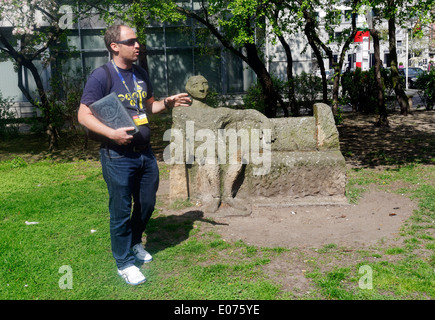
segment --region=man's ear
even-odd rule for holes
[[[116,55],[118,53],[119,49],[117,44],[112,42],[110,45],[112,52],[112,53]]]

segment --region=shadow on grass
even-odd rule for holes
[[[190,237],[193,229],[197,228],[196,222],[205,222],[214,225],[225,225],[227,224],[218,223],[209,219],[205,219],[203,211],[197,210],[191,210],[179,215],[160,215],[155,218],[151,218],[148,224],[146,231],[147,240],[146,249],[152,253],[154,253],[179,244]]]

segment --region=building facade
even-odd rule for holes
[[[374,66],[374,54],[373,41],[368,30],[368,24],[366,15],[359,13],[356,17],[356,22],[358,30],[353,42],[346,54],[346,58],[342,67],[344,72],[349,67],[352,71],[360,67],[364,72]],[[311,73],[319,72],[318,62],[309,45],[304,34],[300,32],[296,34],[290,34],[286,38],[292,49],[293,65],[293,74],[299,74],[302,72]],[[277,45],[270,40],[267,48],[268,66],[269,70],[273,73],[284,79],[286,75],[285,69],[287,60],[283,47],[277,41]],[[412,39],[407,39],[407,30],[397,26],[396,30],[397,52],[399,65],[405,67],[407,60],[407,54],[412,57],[412,48],[415,43],[412,43]],[[382,66],[386,68],[390,67],[390,56],[388,38],[388,25],[387,21],[383,21],[377,28],[381,35],[380,46]],[[351,28],[351,13],[350,8],[343,6],[337,8],[340,12],[339,23],[334,28],[334,35],[339,37],[345,29]],[[412,63],[408,65],[425,69],[433,56],[428,49],[421,53],[421,58]],[[324,61],[325,69],[333,69],[333,62],[337,62],[342,47],[337,43],[333,43],[328,45],[333,51],[334,61],[330,61],[325,57]],[[324,25],[325,12],[318,12],[318,16],[321,32],[320,37],[326,44],[329,36],[321,25]],[[411,29],[412,21],[409,26]]]
[[[188,78],[193,75],[202,74],[209,80],[210,86],[213,90],[224,95],[241,95],[255,82],[255,75],[242,60],[226,50],[215,41],[210,41],[205,52],[195,39],[203,27],[190,18],[177,24],[151,23],[145,28],[147,65],[156,96],[161,97],[185,91],[184,86]],[[49,80],[53,72],[81,73],[85,79],[93,69],[107,62],[110,58],[103,40],[103,33],[106,27],[103,21],[96,16],[92,18],[80,19],[75,23],[67,26],[70,32],[64,43],[65,48],[74,49],[65,58],[44,67],[42,63],[37,66],[45,86],[49,88]],[[35,116],[37,112],[30,104],[17,86],[19,76],[11,60],[0,60],[0,90],[3,98],[14,98],[17,117]],[[359,67],[366,71],[373,66],[373,47],[370,35],[367,31],[367,23],[366,16],[362,14],[357,16],[357,27],[361,29],[347,53],[347,58],[342,69]],[[298,75],[302,72],[311,73],[318,71],[317,61],[303,34],[291,34],[286,37],[292,49],[294,75]],[[285,80],[287,62],[284,50],[279,43],[266,38],[265,52],[266,64],[270,73]],[[399,63],[406,65],[407,46],[413,40],[407,39],[407,31],[397,27],[397,49]],[[334,32],[338,37],[344,29],[349,28],[351,23],[349,9],[343,6],[339,9],[341,13],[340,22],[335,28]],[[388,41],[385,37],[381,44],[381,57],[384,67],[390,67]],[[35,91],[36,87],[27,69],[23,68],[22,73],[23,84],[31,92]],[[7,33],[13,30],[6,22],[0,22],[0,28]],[[430,51],[423,53],[428,59],[419,60],[422,67],[430,61]],[[334,51],[334,59],[337,59],[341,48],[336,44]],[[325,59],[325,69],[332,69],[332,61]],[[319,12],[318,16],[321,26],[325,13]],[[385,23],[379,27],[385,32],[388,28]],[[328,35],[324,32],[321,36],[324,40]]]

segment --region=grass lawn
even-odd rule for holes
[[[14,141],[0,141],[0,300],[140,300],[144,299],[159,300],[287,300],[326,299],[349,300],[394,299],[435,299],[435,165],[428,163],[399,164],[382,167],[348,169],[347,198],[352,202],[358,202],[368,186],[375,186],[383,190],[404,194],[418,203],[418,208],[402,227],[399,245],[391,246],[383,244],[364,249],[344,248],[332,243],[320,248],[266,248],[249,245],[241,241],[227,242],[217,233],[206,231],[205,225],[213,222],[187,217],[180,219],[160,213],[163,203],[159,203],[146,231],[154,261],[140,267],[148,279],[145,284],[135,287],[128,285],[117,274],[110,247],[108,203],[107,189],[102,177],[100,163],[94,159],[84,160],[60,153],[49,155],[42,150],[39,137],[22,137]],[[295,265],[304,272],[295,277],[305,284],[303,289],[285,283],[286,275],[295,273]],[[161,164],[161,179],[168,179],[168,166]],[[281,276],[269,271],[279,261]]]
[[[54,163],[43,161],[31,164],[16,160],[0,162],[0,241],[1,245],[0,262],[0,299],[252,299],[276,299],[279,295],[279,287],[267,280],[261,269],[277,252],[270,250],[257,255],[257,248],[252,248],[241,243],[227,244],[214,234],[201,234],[199,225],[175,225],[170,223],[156,211],[148,229],[150,233],[163,229],[176,230],[189,233],[187,239],[175,246],[168,245],[152,253],[155,261],[142,267],[148,279],[146,286],[130,287],[117,275],[114,261],[111,255],[107,206],[107,192],[98,161],[83,161],[64,163]]]

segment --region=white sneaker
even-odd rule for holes
[[[134,245],[131,249],[137,260],[143,263],[151,262],[153,259],[151,255],[144,249],[140,243]]]
[[[126,282],[131,285],[138,285],[145,282],[146,280],[145,276],[142,274],[139,268],[133,265],[120,270],[118,268],[118,274],[123,277]]]

